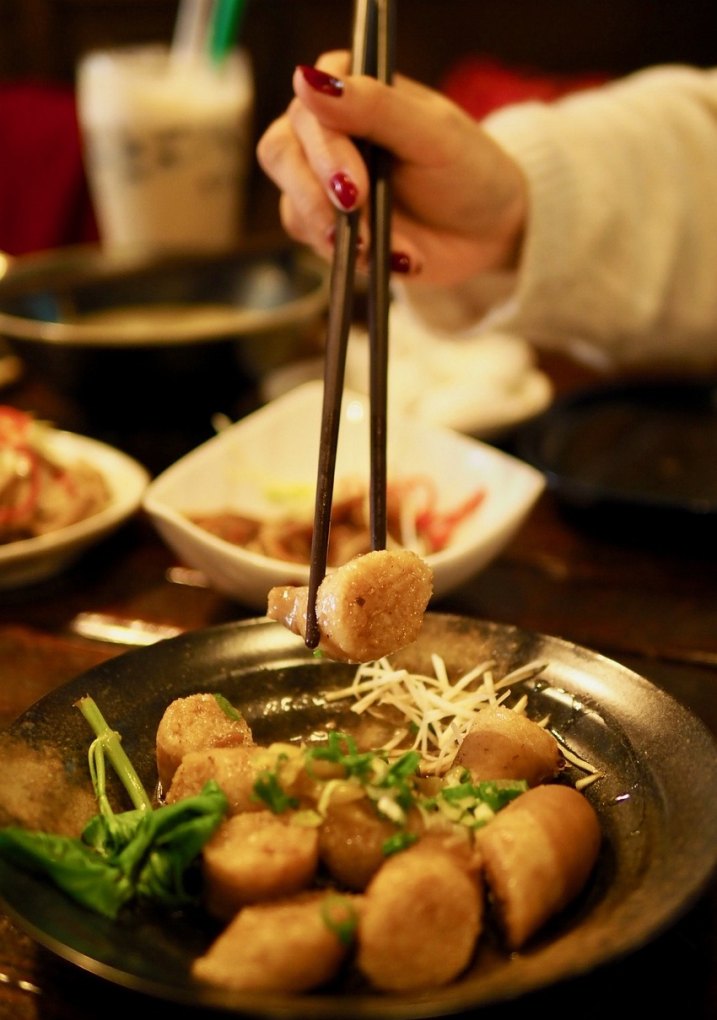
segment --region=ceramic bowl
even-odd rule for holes
[[[159,533],[184,566],[200,571],[211,586],[250,608],[265,611],[268,589],[279,584],[308,584],[309,566],[260,555],[216,536],[190,520],[189,514],[234,510],[261,520],[286,516],[289,497],[295,506],[303,500],[303,514],[311,515],[316,481],[323,384],[309,381],[225,429],[158,475],[146,490],[142,504]],[[439,496],[439,507],[447,510],[462,504],[480,489],[485,494],[481,502],[454,530],[446,547],[425,557],[434,574],[434,599],[442,597],[476,574],[504,548],[525,519],[544,488],[544,477],[538,470],[478,440],[452,431],[405,418],[390,418],[387,458],[388,481],[417,476],[430,480]],[[343,398],[339,432],[335,494],[345,478],[369,477],[369,406],[365,396],[347,391]]]
[[[102,442],[66,431],[53,430],[47,438],[47,450],[56,461],[68,465],[81,460],[89,464],[101,473],[110,489],[111,497],[109,503],[98,513],[65,527],[34,537],[0,544],[0,589],[20,588],[45,580],[59,573],[79,558],[83,553],[113,532],[140,508],[142,496],[150,480],[149,474],[143,466],[126,454]]]

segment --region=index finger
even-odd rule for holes
[[[458,133],[445,129],[453,120],[457,123],[469,117],[444,96],[404,76],[396,75],[391,86],[364,75],[337,77],[334,91],[322,90],[311,84],[302,67],[295,69],[293,80],[295,94],[323,128],[336,134],[361,139],[384,147],[401,160],[420,165],[433,165],[455,159],[455,139]],[[333,76],[335,67],[346,66],[336,59],[319,61],[319,69]]]

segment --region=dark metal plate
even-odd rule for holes
[[[453,672],[490,657],[497,661],[496,675],[538,657],[550,664],[530,694],[530,715],[550,714],[551,724],[572,749],[606,771],[606,777],[585,790],[599,812],[605,836],[604,850],[590,888],[570,912],[556,920],[525,951],[508,958],[487,944],[468,973],[451,987],[419,995],[383,996],[352,985],[303,996],[237,994],[200,987],[189,979],[189,962],[207,943],[212,933],[206,923],[193,916],[171,917],[139,911],[113,924],[83,910],[42,881],[3,864],[0,868],[0,893],[9,912],[36,940],[75,965],[119,985],[174,1003],[215,1008],[245,1016],[335,1020],[335,1016],[394,1020],[447,1015],[510,999],[593,970],[644,945],[682,914],[706,885],[717,862],[717,749],[710,733],[693,715],[645,679],[602,656],[562,640],[480,620],[429,613],[420,639],[401,655],[416,669],[428,669],[430,652],[440,652]],[[164,709],[171,699],[201,690],[220,690],[243,710],[259,741],[312,737],[332,718],[344,726],[346,707],[341,701],[326,705],[322,693],[351,679],[353,667],[317,659],[284,628],[263,618],[194,632],[109,660],[42,699],[16,722],[1,743],[0,820],[70,831],[94,810],[86,764],[89,730],[74,703],[82,694],[91,693],[112,726],[122,734],[125,748],[149,789],[155,784],[154,733]]]

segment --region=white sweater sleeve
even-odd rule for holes
[[[520,268],[514,278],[483,277],[444,291],[415,284],[401,288],[416,312],[432,327],[456,332],[498,328],[520,335],[537,345],[566,351],[581,359],[591,358],[606,367],[664,363],[684,366],[717,361],[717,72],[677,66],[665,66],[643,71],[601,88],[574,95],[556,104],[525,103],[501,110],[483,121],[486,130],[523,168],[529,187],[530,212]]]

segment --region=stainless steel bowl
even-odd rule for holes
[[[199,254],[151,258],[105,252],[96,246],[79,246],[13,258],[0,256],[0,336],[34,376],[73,402],[76,413],[67,426],[108,441],[143,459],[135,439],[160,426],[167,436],[174,434],[173,454],[180,455],[212,433],[211,418],[218,412],[233,419],[252,405],[252,391],[265,373],[292,359],[317,340],[328,298],[328,266],[298,247],[238,251],[220,255]]]

